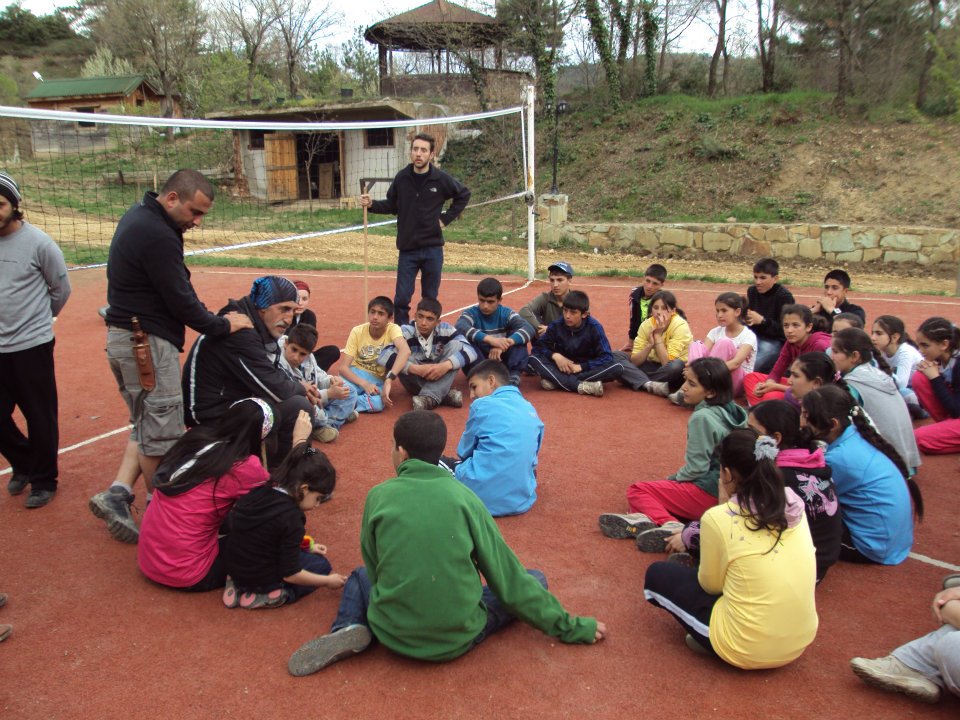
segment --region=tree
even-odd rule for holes
[[[717,12],[717,39],[714,51],[709,68],[707,93],[709,97],[715,97],[717,89],[717,71],[721,55],[725,60],[725,66],[727,53],[726,46],[726,29],[728,0],[714,0],[714,5]]]
[[[700,15],[707,0],[662,0],[660,4],[661,12],[658,21],[660,44],[657,74],[657,85],[662,86],[667,65],[669,46],[684,33]]]
[[[781,0],[756,0],[758,31],[758,46],[762,77],[762,89],[764,93],[773,92],[774,86],[777,43],[780,26]]]
[[[288,92],[290,96],[296,96],[299,91],[299,74],[305,58],[309,56],[309,51],[315,42],[326,35],[341,19],[341,15],[333,10],[330,2],[313,2],[309,0],[271,0],[273,11],[277,18],[276,27],[283,49]]]
[[[277,21],[274,4],[268,0],[220,0],[214,11],[214,24],[217,34],[224,40],[227,47],[236,48],[246,62],[246,98],[248,102],[252,99],[254,82],[258,69],[261,52],[266,41],[269,30]]]
[[[134,66],[129,60],[115,56],[107,45],[98,45],[94,55],[87,59],[80,72],[81,77],[96,77],[130,75],[136,72]]]
[[[585,0],[584,8],[594,43],[605,73],[612,107],[618,112],[622,108],[621,62],[614,58],[610,40],[610,36],[605,19],[600,9],[599,0]],[[624,38],[629,38],[630,32],[623,32],[629,26],[623,15],[623,11],[618,0],[610,0],[617,8],[614,14],[620,16],[619,26],[620,30],[620,46],[624,60],[626,54]]]
[[[364,38],[362,27],[357,27],[351,39],[341,45],[340,52],[343,68],[354,80],[363,94],[373,95],[377,93],[379,70],[377,53],[371,49]]]
[[[59,12],[39,17],[34,14],[30,10],[26,10],[17,2],[9,5],[0,13],[0,41],[29,46],[44,46],[52,40],[73,37],[75,34],[71,28],[68,19]]]
[[[96,20],[95,36],[102,38],[118,56],[129,58],[145,69],[156,80],[162,91],[161,111],[162,117],[172,117],[174,108],[173,100],[176,95],[181,95],[189,74],[196,62],[205,32],[205,18],[196,0],[107,0],[102,13]]]
[[[938,33],[941,22],[941,15],[940,0],[927,0],[929,8],[929,17],[928,34],[926,40],[927,47],[918,83],[918,89],[915,104],[917,108],[923,108],[926,104],[931,69],[937,56]]]

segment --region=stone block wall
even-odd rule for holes
[[[849,262],[916,263],[922,265],[956,265],[960,259],[960,230],[940,228],[796,223],[792,224],[704,223],[662,224],[654,223],[571,223],[566,220],[566,195],[545,195],[540,198],[538,230],[541,242],[551,246],[573,243],[603,251],[661,255],[668,253],[686,252],[692,254],[699,251],[751,257],[801,258],[829,262]]]

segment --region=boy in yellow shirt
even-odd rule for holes
[[[355,327],[350,332],[340,363],[340,375],[357,391],[357,412],[382,412],[385,407],[391,407],[393,403],[390,397],[391,385],[396,376],[391,367],[403,367],[409,358],[410,350],[402,334],[400,326],[392,322],[394,311],[394,304],[388,297],[378,296],[368,302],[368,322]],[[391,344],[397,351],[389,368],[379,363],[382,351]]]

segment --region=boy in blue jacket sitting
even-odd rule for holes
[[[529,368],[541,377],[541,387],[546,390],[553,390],[559,387],[570,392],[603,397],[603,383],[615,380],[621,375],[623,369],[614,357],[602,325],[589,315],[589,299],[585,292],[572,290],[565,297],[563,303],[563,319],[552,322],[538,344],[534,346],[534,352],[529,361]]]
[[[472,401],[465,429],[457,448],[459,460],[442,457],[440,463],[452,471],[457,479],[476,493],[494,517],[524,513],[530,509],[536,500],[538,453],[542,442],[544,426],[535,409],[510,382],[508,370],[500,361],[485,360],[476,364],[467,376]]]
[[[476,349],[480,357],[500,361],[508,367],[511,385],[519,385],[520,376],[527,363],[529,357],[527,345],[536,334],[535,330],[515,311],[501,304],[503,288],[497,278],[489,277],[480,281],[477,286],[478,304],[465,309],[455,326]],[[472,368],[472,363],[463,369],[468,373]]]

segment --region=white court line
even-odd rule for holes
[[[59,448],[58,455],[66,453],[94,443],[107,438],[124,432],[128,432],[132,429],[132,425],[128,425],[116,429],[60,449]],[[12,473],[12,466],[0,471],[0,476]]]
[[[909,557],[913,559],[955,572],[960,572],[960,566],[959,566],[932,558],[918,553],[910,552]]]

